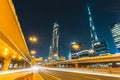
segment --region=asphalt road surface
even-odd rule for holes
[[[116,77],[104,76],[99,75],[85,74],[80,73],[68,72],[62,71],[48,70],[44,70],[46,69],[42,70],[42,68],[39,72],[39,73],[43,78],[45,80],[120,80],[120,78]]]
[[[28,71],[24,71],[12,73],[8,74],[0,75],[0,80],[120,80],[120,77],[114,77],[110,76],[98,75],[94,74],[96,75],[91,74],[87,74],[81,73],[72,72],[62,71],[62,70],[60,71],[56,70],[44,69],[40,69],[36,71],[35,72],[30,70]]]

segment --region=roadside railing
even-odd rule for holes
[[[80,72],[93,72],[93,73],[109,73],[109,74],[120,74],[120,68],[95,68],[93,69],[93,68],[58,68],[58,69],[61,69],[61,70],[64,69],[64,70],[71,70],[71,71],[80,71]],[[57,69],[57,68],[56,68]]]
[[[98,72],[105,73],[116,74],[120,74],[120,68],[96,68],[92,69],[86,68],[79,68],[75,70],[85,71],[94,72]],[[75,68],[74,67],[74,69],[75,69]]]

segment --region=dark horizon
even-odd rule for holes
[[[56,0],[51,1],[49,0],[40,0],[42,1],[36,0],[37,1],[29,0],[13,0],[18,17],[27,43],[29,49],[35,49],[37,52],[36,56],[38,57],[41,56],[45,58],[47,58],[47,57],[49,53],[49,47],[52,43],[52,35],[53,23],[57,20],[58,23],[60,27],[60,54],[63,55],[68,56],[70,48],[69,46],[71,42],[76,41],[81,43],[84,50],[85,49],[90,49],[91,47],[90,35],[89,24],[89,19],[87,9],[87,5],[89,2],[91,10],[93,19],[93,20],[98,37],[100,41],[107,41],[109,45],[110,49],[112,53],[115,53],[115,47],[110,30],[110,26],[111,24],[120,20],[120,1],[118,0],[116,0],[116,4],[114,0],[107,1],[101,0],[78,0],[74,1]],[[39,42],[38,43],[31,46],[30,41],[29,43],[28,38],[30,35],[34,35],[38,36],[39,40]]]

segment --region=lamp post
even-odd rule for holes
[[[32,50],[30,51],[32,60],[31,61],[31,66],[34,66],[36,63],[35,58],[36,50]],[[38,41],[38,37],[34,36],[30,36],[29,39],[29,40],[31,43],[31,47],[33,47],[33,43],[37,43]]]
[[[31,36],[30,35],[29,40],[31,43],[31,47],[33,47],[33,43],[37,43],[38,41],[38,37],[34,36]],[[30,51],[31,55],[35,55],[36,53],[36,51],[34,50],[32,50]]]
[[[31,43],[36,43],[38,40],[39,39],[35,36],[31,36],[30,35],[29,40]]]
[[[30,52],[33,56],[34,54],[35,56],[36,52],[35,50],[31,50]]]

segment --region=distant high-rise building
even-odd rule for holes
[[[103,41],[104,42],[98,42],[94,44],[94,47],[95,55],[105,55],[109,53],[110,55],[110,50],[108,45],[107,42]]]
[[[99,55],[108,53],[109,51],[110,53],[109,48],[109,47],[106,41],[99,41],[98,39],[94,25],[91,13],[89,5],[87,5],[88,12],[89,16],[89,21],[90,27],[91,39],[92,47],[95,51],[95,55]]]
[[[94,46],[94,43],[98,42],[98,38],[96,32],[93,21],[90,9],[91,8],[87,5],[88,12],[89,18],[90,30],[91,35],[91,39],[92,47]]]
[[[114,23],[111,27],[111,30],[112,34],[116,47],[118,51],[116,52],[120,52],[120,22],[116,22],[118,23]]]
[[[52,42],[52,54],[51,52],[52,56],[51,54],[52,60],[53,61],[59,60],[59,26],[55,21],[53,28]]]

